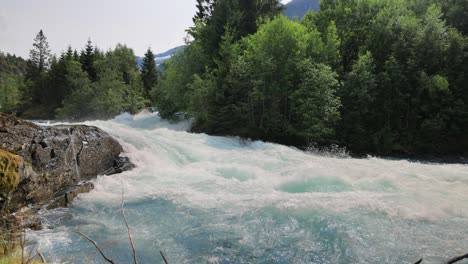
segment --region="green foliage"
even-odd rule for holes
[[[91,40],[88,40],[84,50],[82,50],[81,54],[79,59],[81,63],[83,71],[87,73],[91,81],[96,81],[97,79],[97,74],[96,69],[94,64],[96,59],[97,54],[96,54],[93,46]]]
[[[40,30],[36,36],[34,40],[33,47],[30,51],[30,57],[28,63],[29,68],[28,69],[28,75],[33,81],[37,78],[45,71],[49,68],[51,56],[49,46],[47,39],[42,30]]]
[[[86,73],[82,69],[81,64],[77,61],[73,59],[67,66],[67,72],[64,77],[67,84],[68,89],[70,89],[70,93],[63,101],[63,106],[56,110],[56,114],[58,118],[63,119],[79,120],[90,116],[95,113],[95,109],[93,105],[93,101],[95,98],[93,90],[91,87],[91,82]]]
[[[62,119],[79,120],[87,118],[110,118],[123,112],[137,113],[148,103],[143,94],[143,85],[133,51],[126,46],[118,44],[115,49],[111,50],[105,54],[88,42],[81,55],[70,47],[58,57],[50,56],[45,35],[40,31],[36,38],[27,67],[23,60],[7,54],[0,53],[0,69],[6,70],[0,74],[0,110],[13,112],[18,111],[24,118],[52,118],[57,117]]]
[[[9,54],[5,54],[1,52],[0,53],[0,72],[3,73],[8,73],[13,74],[19,76],[24,76],[26,72],[27,66],[27,62],[23,59],[14,55]]]
[[[14,110],[19,102],[21,97],[21,90],[23,83],[19,76],[10,73],[6,73],[2,72],[0,75],[0,111],[5,112],[10,112]]]
[[[347,146],[349,146],[356,151],[363,151],[369,149],[371,145],[369,133],[372,123],[368,121],[372,120],[373,111],[372,106],[376,99],[377,77],[375,73],[375,65],[374,60],[369,51],[359,57],[358,61],[352,66],[352,71],[348,73],[344,81],[343,89],[340,92],[343,104],[342,119],[340,131],[341,138],[345,141]]]
[[[158,82],[158,73],[156,68],[156,64],[154,55],[150,48],[148,49],[143,60],[141,71],[141,77],[143,84],[144,96],[148,99],[150,98],[150,94],[153,89],[155,89]]]
[[[301,21],[292,21],[283,16],[277,0],[198,0],[194,26],[188,30],[187,47],[164,64],[164,72],[158,77],[152,52],[148,49],[141,72],[137,68],[132,50],[121,44],[104,54],[89,42],[80,56],[70,48],[58,58],[52,57],[49,65],[47,42],[42,32],[38,33],[24,81],[24,62],[10,56],[0,56],[0,69],[9,69],[0,75],[1,103],[2,110],[13,111],[28,101],[49,115],[55,113],[61,118],[80,119],[94,117],[109,118],[124,111],[135,113],[152,99],[162,117],[176,119],[188,117],[194,120],[193,130],[216,134],[234,135],[302,146],[306,144],[342,144],[355,153],[397,154],[422,153],[464,155],[468,154],[468,95],[466,71],[468,73],[466,0],[320,0],[320,11],[307,13]]]
[[[137,68],[133,51],[125,46],[119,44],[116,48],[99,57],[99,59],[93,63],[96,69],[96,77],[97,81],[93,82],[87,77],[90,75],[81,70],[81,64],[77,61],[71,60],[67,67],[68,71],[65,76],[65,80],[72,93],[63,100],[63,107],[56,110],[57,116],[63,119],[81,120],[87,118],[111,118],[123,112],[136,113],[142,109],[147,101],[143,98],[142,91],[142,85]]]
[[[246,39],[246,43],[247,47],[244,53],[245,58],[248,63],[253,76],[250,95],[252,104],[251,109],[253,122],[264,134],[273,139],[281,140],[287,132],[289,127],[288,123],[291,118],[291,107],[290,96],[297,89],[300,79],[298,73],[298,64],[306,54],[307,40],[307,33],[305,27],[282,16],[262,26],[257,33]]]
[[[325,56],[325,62],[329,65],[336,69],[340,66],[340,54],[339,49],[341,40],[340,39],[338,35],[336,25],[334,21],[330,21],[330,22],[323,35],[323,42],[324,48],[322,52],[323,56]]]
[[[468,2],[464,0],[445,0],[441,3],[443,11],[443,15],[447,22],[452,26],[458,29],[462,33],[466,36],[468,33]]]
[[[192,79],[194,68],[190,67],[190,61],[186,61],[185,57],[195,51],[194,48],[191,47],[176,55],[169,61],[165,63],[164,68],[165,68],[164,73],[157,87],[152,92],[152,97],[158,108],[159,113],[163,118],[176,119],[178,118],[177,114],[188,109],[188,101],[186,97],[186,94],[188,90],[188,86]]]
[[[298,145],[338,143],[345,145],[356,153],[398,154],[417,153],[450,154],[467,154],[468,144],[468,94],[466,72],[468,71],[466,27],[466,0],[322,0],[320,12],[308,12],[300,22],[291,21],[281,16],[274,18],[278,10],[270,6],[265,12],[258,8],[269,1],[229,1],[217,0],[216,4],[198,1],[199,12],[196,16],[196,26],[189,30],[190,41],[184,53],[169,62],[157,88],[153,90],[158,108],[163,117],[174,118],[185,114],[195,119],[194,130],[218,134],[236,135]]]
[[[302,83],[299,85],[299,89],[294,92],[291,96],[292,105],[292,112],[295,119],[293,125],[300,135],[304,137],[307,143],[315,143],[330,142],[331,138],[335,135],[335,126],[340,117],[339,107],[341,106],[340,99],[335,95],[339,85],[338,76],[329,66],[322,64],[314,64],[309,60],[305,60],[300,65]]]

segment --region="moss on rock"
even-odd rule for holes
[[[21,161],[20,157],[4,150],[0,149],[0,192],[10,192],[14,190],[18,187],[20,177],[19,176],[19,169]]]

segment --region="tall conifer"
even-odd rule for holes
[[[87,73],[91,81],[96,81],[97,77],[97,75],[96,70],[94,65],[95,57],[94,47],[93,46],[91,40],[88,40],[84,50],[81,53],[80,57],[80,61],[82,65],[82,69]]]
[[[158,75],[154,55],[150,48],[148,48],[143,60],[141,72],[141,78],[143,83],[144,91],[144,96],[149,99],[151,90],[155,88],[157,84],[158,80]]]
[[[33,80],[36,80],[40,75],[40,74],[44,72],[49,68],[51,56],[49,47],[47,39],[42,30],[41,29],[34,40],[33,47],[30,51],[30,57],[28,63],[29,68],[28,71],[28,77]]]

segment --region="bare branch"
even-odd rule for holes
[[[45,258],[43,254],[39,251],[39,249],[36,250],[36,251],[41,260],[41,262],[46,263],[47,263]]]
[[[32,255],[33,249],[32,247],[31,247],[27,256],[28,256],[28,258],[26,262],[26,264],[30,263],[37,255]]]
[[[24,259],[25,255],[24,257],[25,246],[26,234],[24,230],[23,229],[21,239],[20,239],[21,255],[21,263],[24,264],[25,264]],[[22,223],[21,224],[22,226]]]
[[[166,258],[162,252],[161,250],[160,253],[163,259],[165,264],[168,264],[168,262]]]
[[[121,212],[125,222],[128,233],[128,236],[132,249],[134,261],[134,264],[138,264],[137,256],[135,247],[134,242],[131,235],[131,231],[128,222],[125,212],[124,207],[124,190],[123,185],[122,183],[121,201]]]
[[[452,264],[460,261],[464,259],[468,259],[468,252],[467,254],[453,258],[446,262],[446,264]]]
[[[78,231],[73,231],[78,234],[79,234],[92,243],[96,248],[104,259],[108,262],[112,264],[115,264],[115,262],[107,257],[105,255],[101,249],[94,240],[93,240],[84,234]]]
[[[29,257],[27,261],[26,260],[26,264],[32,263],[31,262],[37,255],[38,254],[35,255],[29,255]]]

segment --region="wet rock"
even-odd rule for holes
[[[57,194],[55,198],[48,204],[47,209],[53,209],[59,207],[67,207],[79,194],[84,193],[90,192],[94,188],[94,184],[90,182],[85,182],[85,183],[74,186],[72,186],[61,192]]]
[[[136,167],[135,166],[133,163],[132,164],[128,157],[119,157],[114,160],[114,164],[112,168],[109,169],[102,174],[107,175],[111,175],[123,172],[123,171],[127,171],[132,169]]]
[[[17,155],[21,158],[19,169],[19,183],[13,192],[3,195],[4,199],[0,199],[0,211],[7,211],[14,212],[27,205],[38,206],[57,200],[58,206],[67,206],[78,193],[92,190],[92,184],[80,184],[99,175],[112,174],[133,168],[133,164],[127,159],[119,156],[122,151],[122,147],[115,139],[105,132],[95,127],[80,125],[38,126],[28,121],[0,113],[0,148],[9,153]]]

